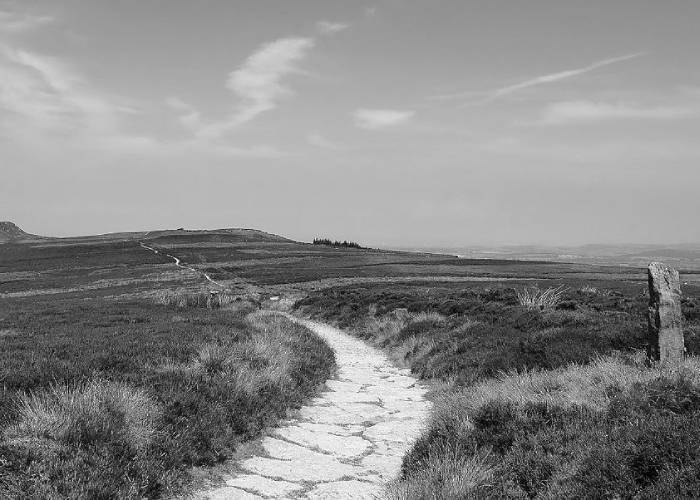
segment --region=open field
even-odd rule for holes
[[[648,464],[646,451],[629,448],[640,433],[664,436],[694,424],[696,379],[649,372],[636,359],[645,342],[646,274],[634,267],[478,259],[307,244],[252,230],[212,231],[163,231],[60,239],[36,238],[0,245],[0,339],[3,344],[0,407],[2,477],[0,483],[4,496],[63,498],[99,496],[158,497],[180,490],[192,481],[187,472],[192,466],[217,464],[310,397],[333,370],[333,352],[307,330],[254,311],[263,308],[291,309],[335,324],[383,349],[396,364],[437,385],[440,404],[418,444],[404,459],[403,477],[392,491],[398,498],[422,498],[443,484],[442,499],[464,494],[485,496],[576,497],[586,488],[600,493],[608,482],[616,492],[627,488],[648,495],[697,490],[689,475],[695,472],[694,443],[683,438]],[[686,347],[691,355],[700,352],[700,274],[683,273]],[[515,371],[546,375],[543,383],[553,398],[544,408],[536,397],[516,401],[504,396],[519,379],[502,376]],[[564,404],[579,388],[565,381],[574,378],[587,381],[622,372],[634,374],[617,388],[580,398],[580,408]],[[563,287],[559,302],[543,309],[521,306],[519,294],[536,289]],[[592,466],[601,460],[626,464],[613,481]],[[220,291],[202,273],[223,284],[225,301],[211,303],[210,290]],[[657,402],[662,390],[687,403]],[[196,271],[178,268],[167,254],[176,256]],[[609,448],[601,448],[604,433],[615,436]],[[646,427],[629,427],[642,414]],[[572,443],[559,452],[562,435]],[[140,241],[159,252],[144,250]]]
[[[133,498],[166,496],[188,486],[190,467],[216,464],[231,456],[242,443],[254,438],[311,396],[329,376],[335,363],[332,351],[310,331],[283,318],[259,313],[256,302],[231,295],[230,302],[219,308],[207,308],[199,296],[209,297],[204,280],[196,273],[181,271],[165,259],[143,249],[132,239],[96,237],[77,240],[40,240],[33,243],[0,245],[0,339],[2,343],[0,410],[0,462],[0,495],[4,498]]]

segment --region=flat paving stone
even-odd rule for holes
[[[235,487],[241,489],[254,492],[254,493],[265,496],[278,497],[287,495],[305,489],[300,484],[281,480],[274,480],[257,475],[240,475],[226,481],[227,486]]]
[[[382,498],[383,488],[377,484],[366,482],[350,480],[351,481],[343,481],[320,484],[310,491],[306,498],[318,500],[356,500],[363,499],[372,500]]]
[[[337,457],[349,458],[359,456],[363,454],[372,446],[370,441],[357,436],[340,436],[333,434],[305,429],[297,426],[290,426],[275,430],[275,435],[282,437],[285,439],[311,449],[317,449],[323,452],[331,454]]]
[[[206,493],[203,497],[209,500],[259,500],[264,499],[264,497],[250,493],[241,489],[233,487],[221,487]]]
[[[255,457],[244,461],[241,465],[247,472],[257,474],[265,477],[300,483],[306,481],[314,482],[335,481],[345,477],[353,477],[360,473],[362,469],[342,463],[330,456],[321,461],[309,460],[298,461],[282,460],[260,457]]]

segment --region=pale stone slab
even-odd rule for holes
[[[273,480],[262,476],[254,475],[240,475],[226,481],[226,485],[254,492],[264,496],[275,497],[286,496],[293,492],[302,490],[305,488],[298,484],[290,482],[278,480]]]
[[[303,446],[271,437],[265,437],[262,441],[263,448],[270,457],[282,460],[303,460],[320,462],[326,459],[326,455],[313,451]]]
[[[363,385],[351,382],[344,382],[337,380],[327,380],[326,385],[331,391],[354,392],[359,392],[361,389]]]
[[[339,481],[337,482],[324,483],[317,486],[309,492],[307,498],[317,500],[377,500],[383,497],[383,488],[377,484],[359,481]]]
[[[288,440],[312,449],[318,449],[324,452],[338,457],[349,458],[360,456],[368,450],[371,446],[370,442],[358,436],[340,436],[323,432],[314,431],[295,426],[291,426],[278,429],[275,434]]]
[[[373,403],[377,404],[380,403],[380,398],[377,394],[373,394],[365,392],[341,392],[329,392],[322,395],[322,397],[318,398],[321,402],[334,403]]]
[[[360,463],[361,467],[376,474],[380,477],[386,480],[390,480],[399,474],[403,458],[402,454],[394,455],[386,455],[372,454],[362,459]]]
[[[341,463],[329,456],[324,461],[306,460],[291,461],[257,457],[245,460],[241,465],[246,471],[268,477],[293,482],[312,481],[310,482],[335,481],[345,477],[354,477],[362,470],[353,466]]]
[[[356,424],[360,424],[363,422],[363,418],[356,414],[344,411],[336,406],[330,406],[328,407],[305,407],[300,410],[299,415],[300,418],[315,423],[322,423],[339,425]]]
[[[364,431],[365,427],[361,425],[352,424],[344,425],[325,424],[306,422],[301,422],[297,424],[301,428],[316,432],[323,432],[343,436],[355,435]]]
[[[364,421],[371,421],[380,418],[387,418],[392,412],[380,405],[361,403],[346,403],[344,404],[339,404],[338,407],[347,412],[359,415],[363,417]]]
[[[253,494],[241,489],[233,487],[221,487],[223,488],[218,488],[206,494],[205,498],[209,500],[263,500],[264,497]]]
[[[421,427],[420,423],[409,421],[384,421],[376,424],[368,428],[362,435],[374,442],[381,441],[391,441],[404,443],[415,439],[419,434]]]

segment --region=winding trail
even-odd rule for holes
[[[262,453],[239,462],[240,474],[226,478],[226,485],[204,493],[198,498],[242,500],[272,498],[339,499],[377,499],[383,497],[384,485],[399,474],[402,457],[417,437],[432,405],[425,398],[426,388],[419,385],[407,370],[394,367],[381,352],[329,325],[286,316],[305,325],[325,340],[335,352],[338,370],[335,378],[327,381],[325,391],[302,408],[294,418],[284,422],[261,441]]]
[[[139,245],[143,248],[147,250],[152,252],[157,255],[164,255],[174,260],[175,265],[180,268],[194,272],[202,276],[209,282],[221,288],[222,289],[226,289],[226,287],[212,279],[207,273],[199,270],[193,267],[182,264],[181,260],[177,257],[158,250],[154,248],[147,245],[141,241],[139,241]]]

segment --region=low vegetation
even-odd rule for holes
[[[389,355],[425,379],[444,381],[429,426],[403,461],[402,476],[392,485],[391,496],[396,499],[511,498],[697,498],[700,494],[700,438],[696,430],[700,420],[700,359],[691,355],[682,370],[667,372],[644,361],[646,296],[644,286],[617,283],[609,286],[571,283],[541,289],[522,285],[504,286],[439,287],[426,285],[354,286],[321,291],[297,303],[299,311],[337,323],[388,351]],[[697,297],[684,298],[686,346],[689,354],[700,354],[700,317]]]
[[[31,313],[18,303],[2,320],[12,325],[12,335],[4,338],[0,376],[3,381],[0,405],[0,498],[155,498],[169,495],[187,486],[191,466],[215,464],[231,456],[240,443],[252,439],[314,393],[333,369],[333,352],[309,330],[279,315],[225,308],[208,309],[200,303],[190,303],[187,310],[142,302],[87,301],[37,302]]]
[[[242,297],[225,292],[211,292],[207,291],[201,292],[176,292],[169,290],[162,290],[156,293],[155,303],[177,309],[196,308],[217,309],[236,303],[240,305],[250,306],[252,302]]]
[[[689,358],[682,369],[671,373],[648,365],[639,357],[603,357],[586,366],[574,365],[553,371],[516,373],[478,384],[438,401],[427,430],[404,459],[401,480],[394,485],[393,496],[400,499],[450,498],[697,498],[700,493],[700,435],[696,432],[700,419],[700,358]]]
[[[517,294],[525,287],[517,286],[474,286],[467,288],[454,286],[402,285],[350,286],[315,292],[295,305],[304,313],[336,324],[385,349],[395,360],[423,378],[447,380],[459,385],[469,385],[508,371],[531,369],[552,369],[574,363],[585,363],[599,355],[644,348],[646,340],[645,312],[648,299],[640,293],[644,288],[631,286],[623,290],[610,289],[603,293],[592,294],[572,287],[566,290],[559,288],[557,304],[543,309],[521,305]],[[700,352],[696,327],[689,323],[686,344],[690,352]],[[694,309],[686,307],[686,313],[691,314]]]
[[[538,287],[530,288],[525,287],[517,291],[516,294],[519,304],[529,309],[537,309],[542,310],[554,308],[562,302],[562,298],[566,290],[564,286],[562,286],[555,288],[548,288],[544,290],[540,290]]]

